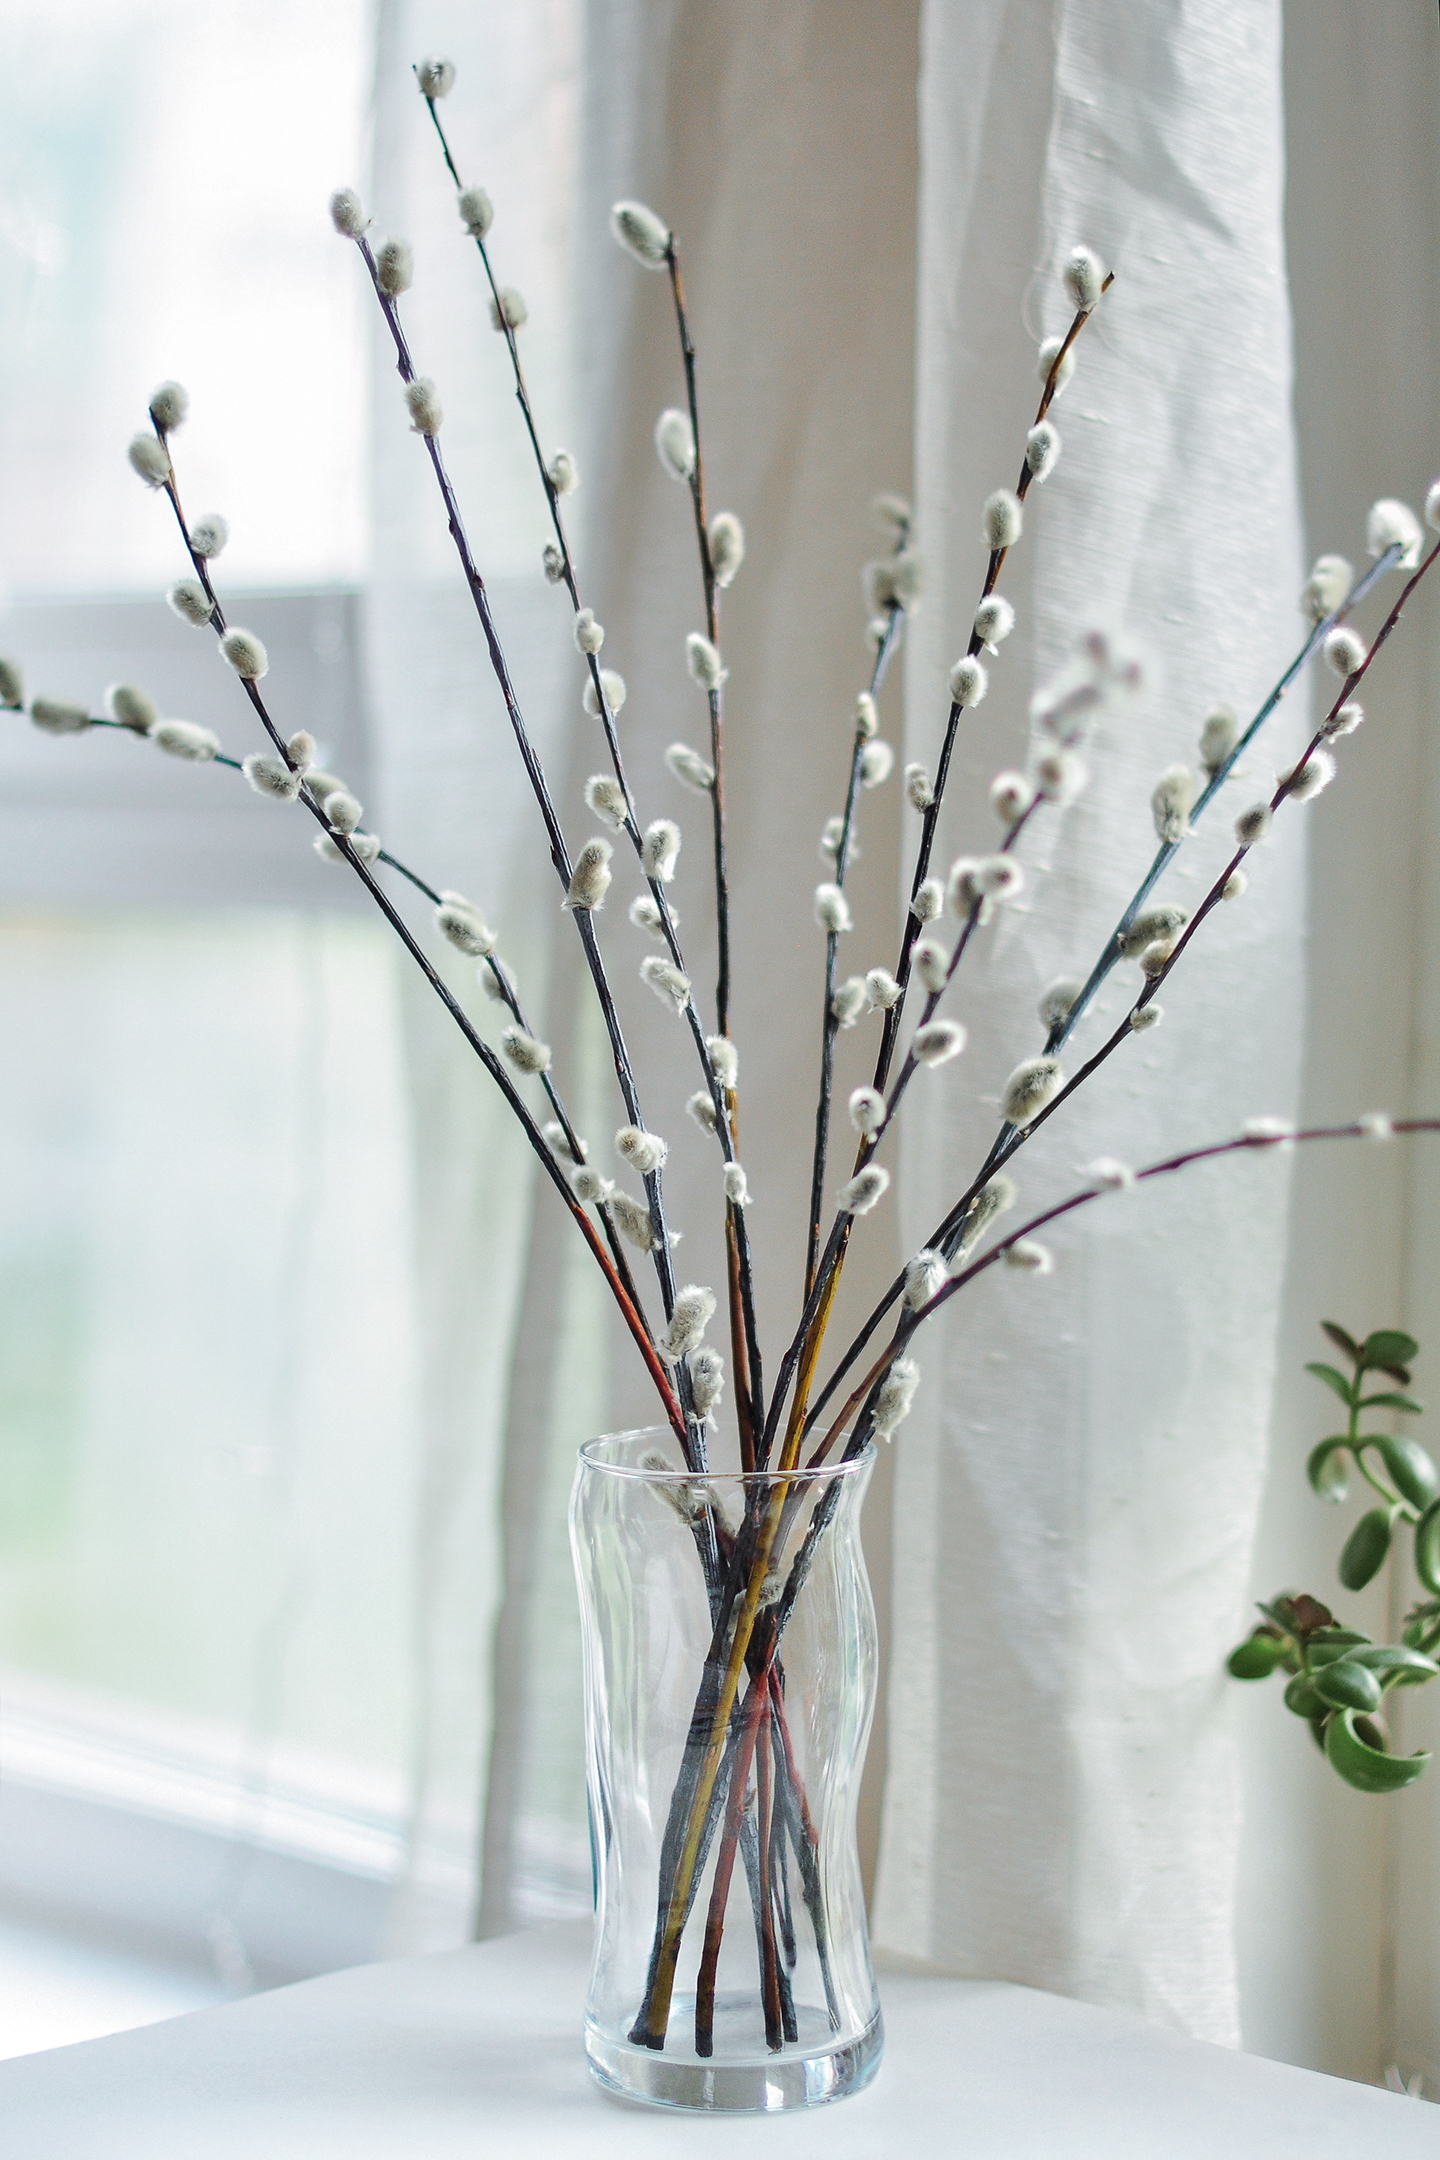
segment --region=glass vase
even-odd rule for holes
[[[690,1473],[664,1430],[601,1438],[582,1449],[571,1502],[571,1537],[582,1608],[590,1813],[596,1885],[595,1944],[585,2018],[590,2067],[603,2084],[628,2096],[686,2109],[778,2110],[834,2100],[865,2085],[878,2067],[883,2033],[868,1941],[855,1829],[858,1788],[876,1695],[876,1622],[858,1532],[874,1452],[791,1475]]]

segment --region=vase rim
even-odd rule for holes
[[[817,1483],[856,1476],[868,1470],[877,1453],[873,1439],[853,1458],[831,1460],[812,1468],[801,1465],[785,1473],[774,1469],[755,1471],[712,1467],[693,1471],[682,1465],[660,1469],[634,1461],[607,1459],[599,1452],[625,1443],[674,1444],[674,1436],[668,1425],[606,1433],[583,1444],[578,1451],[581,1461],[592,1470],[653,1485],[706,1485],[717,1481],[744,1486]]]

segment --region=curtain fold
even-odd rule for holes
[[[947,665],[962,644],[984,564],[978,505],[1012,473],[1036,396],[1035,339],[1069,319],[1057,272],[1069,246],[1087,241],[1118,271],[1054,413],[1065,447],[1056,475],[1033,492],[1016,593],[1034,655],[1000,655],[988,704],[963,736],[945,827],[951,850],[986,846],[988,779],[1030,748],[1027,699],[1092,620],[1124,629],[1148,654],[1149,687],[1138,711],[1099,727],[1088,794],[1037,829],[1027,901],[992,932],[960,1002],[972,1031],[964,1085],[915,1104],[904,1140],[906,1244],[918,1245],[934,1221],[936,1189],[961,1190],[996,1127],[995,1103],[1010,1066],[1041,1047],[1033,1000],[1053,976],[1084,974],[1155,848],[1147,797],[1162,768],[1195,759],[1200,720],[1213,702],[1251,712],[1299,641],[1300,554],[1282,220],[1284,164],[1278,12],[1158,4],[930,0],[923,21],[916,503],[934,597],[913,638],[907,681],[907,753],[933,759]],[[1057,1239],[1058,1271],[1046,1281],[986,1278],[922,1357],[927,1382],[899,1445],[889,1778],[876,1924],[879,1941],[966,1972],[995,1974],[1134,2009],[1212,2040],[1238,2037],[1233,1932],[1239,1807],[1221,1664],[1240,1615],[1261,1486],[1284,1243],[1285,1166],[1270,1158],[1192,1174],[1185,1190],[1124,1194]],[[1017,1159],[1022,1208],[1059,1194],[1101,1152],[1135,1162],[1294,1107],[1301,1050],[1304,818],[1292,813],[1255,863],[1251,896],[1218,917],[1167,992],[1165,1025],[1135,1041]],[[1230,821],[1304,738],[1300,692],[1170,876],[1173,897],[1193,904],[1230,851]],[[1078,1063],[1119,1019],[1140,978],[1123,968],[1072,1046]]]

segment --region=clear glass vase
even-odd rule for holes
[[[876,1623],[858,1532],[874,1452],[791,1476],[686,1472],[672,1437],[663,1430],[601,1438],[582,1449],[569,1516],[583,1619],[589,1791],[598,1908],[585,2029],[590,2066],[603,2084],[634,2098],[695,2109],[784,2109],[835,2099],[866,2084],[878,2065],[883,2040],[855,1836],[858,1789],[876,1693]]]

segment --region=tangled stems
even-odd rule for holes
[[[743,1210],[726,1200],[727,1282],[736,1401],[743,1456],[754,1448],[750,1437],[754,1421],[763,1413],[761,1355],[753,1286],[753,1262]],[[515,328],[509,320],[483,233],[472,231],[513,373],[516,395],[547,504],[560,561],[560,576],[576,614],[580,609],[580,594],[557,488],[547,469],[521,362]],[[717,1033],[728,1036],[728,881],[725,873],[719,692],[710,692],[714,781],[710,790],[715,824],[717,910],[721,957],[717,999]],[[704,488],[693,352],[675,265],[673,280],[696,446],[696,472],[690,485],[696,504],[708,636],[716,642],[718,626],[715,582],[704,518]],[[614,776],[625,800],[624,830],[638,860],[642,857],[643,841],[613,713],[605,689],[598,654],[589,653],[587,666]],[[703,1027],[692,996],[685,1015],[716,1116],[716,1131],[725,1163],[736,1162],[736,1096],[718,1081]],[[665,883],[658,876],[647,879],[672,962],[688,975]],[[464,187],[433,97],[422,90],[444,160],[457,189]],[[397,321],[390,325],[401,346]]]

